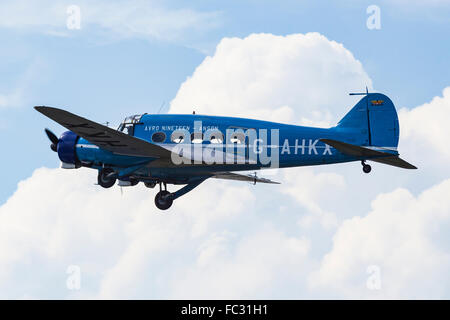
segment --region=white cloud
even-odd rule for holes
[[[450,256],[448,243],[442,243],[448,233],[450,225],[450,199],[447,195],[450,191],[450,178],[414,197],[408,190],[398,189],[388,194],[379,195],[372,203],[372,210],[364,217],[357,216],[343,222],[333,238],[333,248],[324,258],[319,270],[310,281],[311,287],[324,287],[328,294],[332,292],[341,297],[371,298],[375,297],[392,298],[441,298],[448,297],[450,280],[446,272],[450,267]],[[369,265],[378,265],[381,271],[381,290],[370,291],[365,285],[365,280],[368,276],[366,270]]]
[[[326,229],[332,228],[337,226],[338,220],[334,212],[328,211],[323,208],[322,202],[338,201],[338,198],[331,199],[331,194],[323,193],[322,190],[334,190],[333,194],[337,194],[336,190],[341,190],[345,188],[345,180],[343,176],[335,173],[321,173],[315,174],[313,170],[305,168],[301,170],[295,170],[289,169],[285,171],[283,182],[286,186],[282,187],[282,191],[287,194],[291,195],[293,199],[310,212],[310,214],[302,216],[299,223],[302,227],[310,227],[316,220]]]
[[[103,287],[110,288],[109,295],[121,292],[121,283],[141,278],[146,263],[153,257],[163,254],[165,260],[178,251],[189,248],[183,245],[207,234],[207,231],[225,221],[232,221],[234,215],[243,213],[242,207],[223,206],[223,201],[229,202],[234,201],[251,207],[252,195],[243,185],[216,184],[207,181],[208,187],[200,186],[198,192],[177,201],[172,212],[168,214],[160,212],[155,208],[153,200],[154,193],[142,186],[132,190],[125,189],[122,197],[117,187],[111,190],[100,190],[98,186],[94,186],[95,173],[89,170],[67,171],[59,169],[47,169],[43,168],[35,171],[32,177],[19,183],[18,190],[0,209],[1,248],[0,253],[0,287],[8,286],[10,279],[18,280],[22,277],[16,265],[36,266],[35,277],[44,272],[39,265],[39,261],[52,262],[52,267],[60,272],[60,292],[66,293],[64,280],[66,267],[70,264],[79,264],[88,278],[109,269],[101,285],[100,292],[105,295]],[[28,292],[27,283],[16,284],[16,290],[20,290],[35,296],[37,292]],[[218,201],[200,201],[205,197],[213,198],[215,193]],[[38,293],[45,296],[45,286]],[[217,204],[222,204],[222,209],[215,210]],[[0,290],[6,294],[7,290]]]
[[[310,197],[297,199],[301,205],[312,205],[312,211],[304,210],[298,215],[296,207],[288,207],[288,215],[273,211],[267,214],[255,208],[258,198],[269,194],[253,194],[249,185],[230,182],[208,181],[186,197],[177,200],[171,212],[159,212],[153,206],[153,192],[141,186],[125,190],[122,197],[118,188],[105,190],[93,185],[95,173],[86,169],[74,171],[41,168],[35,171],[32,177],[20,183],[17,191],[0,209],[0,286],[3,297],[174,298],[277,298],[322,297],[434,297],[438,298],[447,296],[448,281],[444,276],[450,264],[446,235],[449,231],[450,203],[446,196],[450,190],[450,179],[416,197],[403,188],[377,197],[372,203],[372,212],[343,221],[334,236],[332,249],[325,257],[313,251],[319,239],[306,235],[299,226],[292,226],[290,218],[315,215],[315,208],[324,196],[323,190],[306,192]],[[302,169],[291,169],[310,182],[306,185],[332,190],[333,184],[344,188],[340,176],[303,174]],[[82,291],[72,292],[65,288],[67,265],[80,265],[82,273]],[[379,265],[382,271],[382,291],[370,291],[365,286],[367,265]],[[269,201],[281,202],[282,189],[274,189]],[[299,188],[293,199],[307,189],[294,180]],[[288,180],[287,193],[293,187]],[[346,190],[345,200],[350,192]]]
[[[281,291],[276,293],[273,288],[280,287],[285,288],[294,284],[298,285],[302,283],[304,274],[309,267],[309,241],[301,237],[290,237],[281,232],[270,227],[264,227],[256,233],[248,235],[233,245],[230,240],[234,235],[213,235],[199,250],[197,261],[177,274],[175,279],[176,285],[173,297],[178,298],[201,298],[206,299],[210,298],[235,299],[253,297],[263,298],[268,296],[275,297],[289,297],[289,293]]]
[[[153,203],[154,191],[140,185],[124,191],[123,197],[117,187],[106,190],[94,185],[96,172],[83,169],[70,171],[43,168],[36,170],[30,178],[19,183],[17,191],[0,209],[0,297],[77,298],[81,297],[134,298],[237,298],[362,297],[448,297],[446,273],[448,266],[448,222],[450,203],[447,198],[450,181],[445,181],[416,197],[400,186],[401,170],[386,183],[389,166],[365,176],[352,165],[332,166],[332,173],[323,168],[311,169],[306,168],[286,169],[280,186],[250,185],[245,183],[208,180],[192,192],[177,200],[169,212],[158,212]],[[346,94],[370,82],[360,63],[344,47],[317,34],[297,35],[282,37],[262,34],[240,39],[224,39],[219,45],[214,56],[207,58],[183,85],[171,106],[171,112],[189,112],[194,101],[198,112],[248,116],[292,122],[329,120],[333,124],[356,102]],[[428,119],[430,113],[437,111],[441,122],[447,107],[445,90],[444,96],[416,109],[401,111],[401,126],[405,133],[401,148],[410,154],[419,140],[430,141],[446,131],[416,131],[418,119]],[[81,290],[73,293],[65,288],[67,265],[80,265],[82,273]],[[382,273],[382,290],[374,292],[366,290],[367,265],[380,265]],[[425,171],[415,175],[414,183],[424,189],[421,180],[430,173]],[[370,213],[365,201],[381,191],[385,193],[373,200]]]
[[[450,119],[450,87],[446,87],[443,91],[442,97],[434,97],[430,102],[414,108],[410,110],[404,108],[399,111],[399,120],[401,124],[401,137],[400,146],[404,151],[408,152],[408,156],[415,159],[427,169],[430,169],[437,164],[439,164],[446,168],[445,164],[450,160],[450,145],[447,140],[450,135],[450,126],[448,126],[448,119]]]
[[[18,190],[0,209],[0,286],[3,297],[92,297],[115,298],[142,297],[212,297],[232,297],[239,287],[242,297],[260,296],[265,283],[265,294],[271,295],[270,288],[291,281],[286,275],[294,272],[299,275],[308,265],[309,242],[298,233],[288,236],[268,219],[258,215],[254,208],[255,198],[248,185],[230,182],[207,181],[194,192],[176,201],[171,212],[160,212],[154,206],[153,200],[154,192],[142,186],[125,190],[122,197],[117,187],[105,190],[93,185],[95,172],[84,169],[74,171],[41,168],[35,171],[32,177],[19,183]],[[82,290],[79,294],[68,291],[65,287],[67,265],[80,265],[82,274]]]
[[[147,39],[155,39],[169,41],[182,41],[192,36],[193,31],[200,34],[204,33],[220,24],[220,12],[204,12],[183,8],[168,8],[163,1],[154,0],[150,1],[138,0],[112,2],[103,0],[85,1],[87,0],[71,1],[57,1],[47,0],[35,1],[15,0],[13,1],[2,1],[0,5],[0,27],[15,29],[30,32],[44,33],[56,36],[64,36],[75,35],[85,30],[92,34],[108,38],[122,38],[137,37]],[[81,13],[81,30],[68,30],[67,25],[67,20],[69,16],[66,9],[71,5],[79,6]]]
[[[348,111],[349,104],[354,104],[354,99],[348,97],[348,93],[372,85],[371,81],[358,60],[341,44],[331,41],[317,33],[277,36],[270,34],[253,34],[243,39],[237,38],[225,38],[219,43],[213,56],[207,57],[196,69],[192,76],[184,82],[171,104],[170,113],[191,113],[193,109],[199,114],[238,116],[293,123],[321,122],[323,124],[333,124]]]

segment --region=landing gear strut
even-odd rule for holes
[[[162,190],[162,184],[160,181],[160,191],[156,194],[155,199],[155,204],[159,210],[166,210],[170,208],[173,202],[173,198],[171,193],[167,191],[167,186],[165,182],[164,185],[164,189],[166,190]]]
[[[156,195],[155,200],[155,204],[158,208],[162,210],[166,210],[171,207],[174,200],[185,194],[189,192],[195,188],[207,178],[199,178],[189,183],[180,189],[172,193],[167,191],[167,186],[165,182],[159,182],[160,187],[160,191]],[[164,189],[163,191],[162,185],[164,185]]]
[[[116,177],[114,175],[114,170],[110,168],[104,168],[100,170],[99,169],[98,178],[98,184],[103,187],[105,188],[109,188],[113,186],[114,185],[116,181]]]
[[[371,166],[365,163],[365,160],[362,160],[361,163],[363,167],[363,172],[366,173],[370,173],[371,171]]]

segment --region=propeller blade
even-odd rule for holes
[[[49,129],[45,128],[45,132],[50,141],[55,145],[57,145],[59,141],[58,137],[51,131]]]

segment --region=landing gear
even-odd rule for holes
[[[171,193],[165,190],[158,192],[155,198],[155,204],[159,210],[166,210],[170,208],[173,202],[173,200],[170,195],[171,195]]]
[[[156,182],[152,181],[153,182],[144,182],[144,185],[148,188],[154,188],[156,186]]]
[[[363,167],[363,172],[366,173],[366,174],[371,172],[371,166],[365,163],[364,159],[362,162],[361,160],[361,163]]]
[[[165,182],[159,182],[160,187],[160,191],[156,194],[155,201],[155,205],[161,210],[166,210],[171,207],[174,200],[185,194],[189,192],[195,188],[205,180],[207,179],[203,177],[192,181],[180,189],[172,193],[167,191],[167,187]],[[164,191],[162,186],[164,185]]]
[[[138,184],[139,182],[139,180],[133,179],[129,179],[129,180],[131,184],[131,186],[134,186]]]
[[[155,204],[159,210],[166,210],[170,208],[173,202],[172,194],[165,189],[167,189],[165,182],[164,184],[164,188],[165,190],[162,190],[162,183],[160,183],[160,191],[156,194],[155,199]]]
[[[98,178],[98,184],[103,187],[105,188],[109,188],[113,186],[114,185],[116,181],[116,177],[114,175],[114,170],[110,168],[104,168],[100,170],[99,169]]]

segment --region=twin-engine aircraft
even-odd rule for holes
[[[372,170],[368,160],[408,169],[416,169],[416,167],[401,159],[397,150],[399,135],[398,117],[392,101],[385,95],[378,93],[363,93],[364,97],[348,112],[336,126],[327,129],[292,125],[241,118],[200,115],[152,114],[134,115],[126,118],[116,130],[60,109],[37,105],[36,110],[68,129],[59,138],[49,130],[44,129],[51,142],[51,149],[57,153],[62,163],[61,167],[67,169],[86,167],[98,170],[98,185],[108,189],[118,181],[118,186],[133,186],[141,182],[152,189],[158,184],[160,189],[155,198],[155,205],[162,210],[170,208],[174,200],[187,193],[209,178],[237,180],[258,183],[279,183],[250,174],[242,174],[235,171],[247,171],[268,168],[280,168],[329,164],[357,161],[361,162],[363,172],[368,173]],[[186,185],[174,192],[167,191],[167,184]]]

